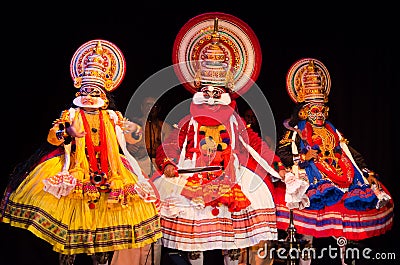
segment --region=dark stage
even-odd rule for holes
[[[171,65],[172,50],[175,37],[182,26],[191,18],[205,12],[220,12],[232,14],[246,22],[259,38],[262,54],[262,65],[259,77],[256,83],[267,99],[273,114],[276,128],[267,128],[279,135],[283,120],[289,117],[294,106],[285,89],[286,74],[292,63],[304,57],[313,57],[323,62],[329,71],[332,81],[332,87],[329,97],[330,119],[358,151],[363,155],[371,169],[379,173],[380,179],[389,189],[396,205],[400,198],[397,163],[399,143],[396,123],[399,119],[397,104],[399,61],[398,21],[394,6],[378,2],[373,6],[351,7],[347,5],[340,6],[337,1],[324,4],[310,2],[293,5],[289,2],[270,4],[257,1],[185,1],[174,4],[169,1],[123,4],[111,1],[105,4],[81,1],[74,4],[70,2],[60,3],[60,7],[46,6],[37,3],[21,4],[15,3],[2,13],[8,13],[8,19],[2,16],[3,62],[3,101],[2,132],[3,149],[0,189],[5,189],[9,175],[16,164],[27,159],[46,139],[48,130],[63,109],[69,106],[76,92],[69,72],[70,61],[76,49],[85,42],[94,39],[104,39],[114,43],[124,52],[127,68],[125,79],[114,94],[118,109],[124,113],[136,89],[151,75]],[[29,265],[58,264],[58,255],[52,251],[51,246],[28,231],[0,223],[0,265]],[[363,246],[371,248],[374,253],[396,253],[395,260],[360,262],[354,264],[398,264],[400,259],[398,209],[395,204],[395,215],[393,227],[387,234],[361,242]],[[191,94],[180,85],[165,92],[162,97],[164,115],[180,102],[190,98]],[[91,264],[90,258],[78,257],[76,264]],[[250,88],[247,100],[255,100]],[[321,239],[317,244],[323,245],[328,243]],[[239,98],[239,106],[246,103]],[[328,263],[320,260],[314,263]]]

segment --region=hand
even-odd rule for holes
[[[309,161],[309,160],[313,159],[317,160],[318,158],[318,150],[310,149],[310,151],[309,149],[305,155],[305,161]]]
[[[137,124],[131,121],[127,120],[126,119],[123,123],[122,128],[125,134],[126,133],[130,133],[130,134],[138,131],[139,129],[140,131],[140,126]]]
[[[376,179],[375,174],[374,172],[370,172],[368,175],[368,178],[367,179],[370,185],[372,186],[374,183],[376,186],[376,187],[378,190],[381,189],[381,185],[379,181]]]
[[[284,182],[285,178],[285,174],[287,173],[286,170],[282,169],[283,170],[279,170],[279,172],[278,172]]]
[[[179,176],[179,175],[174,165],[170,164],[169,164],[165,166],[164,170],[164,174],[165,176],[170,178],[171,177],[175,177]]]
[[[137,153],[139,149],[139,145],[137,144],[133,144],[127,143],[127,149],[129,153],[133,154]]]
[[[73,120],[71,125],[70,126],[66,128],[66,133],[71,136],[74,137],[81,138],[85,136],[86,134],[86,132],[84,130],[80,132],[79,133],[75,127],[75,120]]]

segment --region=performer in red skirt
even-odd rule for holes
[[[261,61],[261,53],[257,38],[247,24],[235,17],[224,13],[205,13],[189,21],[177,36],[174,47],[174,57],[175,69],[185,88],[194,94],[190,106],[190,114],[182,119],[176,128],[157,150],[156,161],[162,175],[153,181],[161,197],[161,220],[163,235],[162,240],[164,247],[185,252],[188,256],[191,264],[203,264],[203,251],[219,249],[225,253],[225,264],[238,264],[239,250],[267,241],[277,239],[276,212],[273,196],[272,179],[280,179],[286,172],[280,160],[256,132],[246,126],[245,120],[238,115],[235,98],[247,91],[257,78]],[[252,182],[258,184],[252,187]]]

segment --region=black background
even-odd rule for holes
[[[236,16],[248,24],[259,38],[262,51],[262,67],[257,83],[267,98],[273,112],[277,128],[292,112],[293,104],[286,92],[285,79],[288,69],[296,60],[306,57],[313,57],[323,62],[328,69],[332,79],[332,88],[329,96],[330,120],[365,158],[370,168],[379,173],[382,181],[389,189],[397,203],[399,186],[398,159],[399,140],[395,125],[398,121],[398,72],[399,68],[398,17],[394,7],[381,1],[369,6],[365,4],[356,6],[339,5],[336,1],[321,3],[317,2],[277,3],[273,4],[249,1],[192,1],[174,2],[170,1],[122,4],[117,2],[60,2],[56,5],[44,5],[37,3],[20,3],[3,10],[2,25],[2,112],[1,127],[2,143],[1,190],[5,188],[9,174],[15,164],[27,158],[46,138],[48,129],[63,109],[70,105],[76,91],[69,73],[70,60],[77,48],[87,41],[100,38],[113,42],[123,51],[127,65],[126,77],[114,94],[119,109],[123,112],[136,88],[152,74],[172,64],[172,47],[176,34],[189,19],[204,12],[223,12]],[[56,254],[51,251],[51,247],[29,232],[0,223],[0,264],[57,264]],[[385,235],[369,240],[369,246],[378,252],[395,252],[400,260],[398,246],[399,226],[396,213],[391,231]],[[190,98],[191,94],[180,86],[168,93],[162,103],[162,108],[167,111],[182,100]]]

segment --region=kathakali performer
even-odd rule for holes
[[[293,115],[284,122],[286,131],[279,143],[276,151],[285,166],[292,172],[286,175],[284,182],[277,182],[276,196],[278,228],[287,230],[290,219],[290,209],[293,214],[293,224],[299,234],[304,235],[311,243],[313,237],[343,237],[347,239],[356,241],[384,234],[391,229],[393,221],[393,201],[386,187],[379,181],[375,172],[368,168],[366,163],[361,154],[354,149],[343,135],[328,118],[329,109],[328,98],[331,86],[331,79],[328,71],[324,64],[315,58],[305,58],[293,63],[287,74],[287,92],[296,105]],[[312,260],[302,260],[302,264],[309,264]]]
[[[161,196],[161,220],[163,235],[162,240],[164,247],[187,252],[191,264],[203,264],[204,251],[218,249],[223,250],[225,264],[238,264],[239,249],[250,247],[263,242],[277,239],[276,210],[273,195],[273,181],[281,179],[286,172],[279,159],[257,133],[247,126],[244,119],[237,113],[236,98],[247,91],[255,82],[259,73],[261,61],[261,50],[256,36],[248,25],[236,17],[224,13],[212,12],[199,15],[186,22],[175,39],[173,58],[175,70],[184,87],[194,94],[190,106],[190,113],[179,122],[175,129],[157,150],[156,162],[162,174],[154,178],[154,183]]]
[[[134,143],[140,140],[142,136],[141,127],[123,117],[119,111],[113,109],[110,92],[119,86],[125,74],[126,64],[123,54],[115,44],[99,39],[86,42],[75,52],[71,61],[70,68],[75,87],[79,89],[72,107],[63,111],[55,121],[47,136],[47,142],[50,147],[36,153],[36,159],[30,159],[31,163],[20,164],[12,175],[1,204],[1,220],[13,226],[26,229],[52,245],[54,251],[60,253],[60,264],[73,264],[76,254],[83,253],[96,256],[98,263],[107,263],[108,252],[131,248],[139,248],[157,241],[161,236],[160,217],[156,208],[156,193],[148,178],[142,171],[135,159],[130,155],[126,148],[126,142]]]

